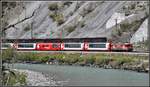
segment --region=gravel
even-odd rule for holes
[[[27,80],[26,78],[27,84],[27,86],[63,86],[64,81],[55,81],[53,77],[54,76],[51,76],[47,74],[40,72],[38,72],[27,70],[16,69],[17,71],[25,73],[27,76]]]

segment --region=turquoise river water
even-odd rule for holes
[[[149,74],[147,73],[141,73],[130,71],[121,70],[109,69],[95,68],[89,67],[71,66],[65,66],[55,65],[37,64],[16,64],[15,63],[14,68],[19,69],[26,69],[35,71],[40,72],[42,72],[51,75],[56,80],[62,81],[66,81],[67,82],[63,85],[76,86],[149,86]]]

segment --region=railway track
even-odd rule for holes
[[[133,55],[147,55],[148,57],[149,53],[150,52],[142,52],[138,51],[128,52],[109,52],[95,51],[16,51],[19,52],[29,52],[42,53],[76,53],[89,54],[95,54],[93,53],[98,54],[98,53],[101,54],[120,54]]]

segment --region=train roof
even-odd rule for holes
[[[107,42],[107,38],[105,37],[95,37],[93,38],[57,38],[43,39],[2,39],[2,42],[12,43],[16,42],[20,42],[21,44],[21,42],[25,43],[29,43],[33,42],[31,43],[40,42],[86,42],[84,41],[89,42]]]

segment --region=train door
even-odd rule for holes
[[[18,43],[14,42],[16,43],[13,43],[12,47],[16,49],[18,49]]]
[[[34,49],[39,50],[40,50],[40,44],[38,43],[36,43],[36,48]]]
[[[109,43],[108,51],[112,51],[112,46],[113,48],[112,41],[107,42]]]
[[[61,43],[61,50],[64,50],[64,43]]]
[[[88,43],[86,42],[84,42],[84,50],[88,50]]]

